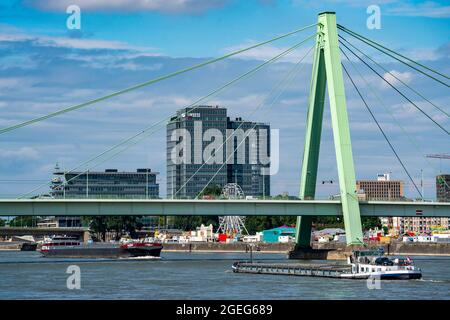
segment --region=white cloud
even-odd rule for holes
[[[324,0],[320,1],[312,0],[292,0],[292,5],[295,7],[300,7],[323,8],[324,3],[325,4],[336,7],[343,6],[366,8],[371,5],[377,5],[381,7],[382,13],[393,15],[417,17],[442,18],[450,17],[450,6],[441,4],[435,1],[425,1],[421,3],[415,3],[412,1],[380,0],[375,1],[371,0]]]
[[[22,147],[16,150],[0,150],[0,157],[3,158],[23,159],[34,160],[39,158],[39,154],[38,151],[31,147]]]
[[[280,47],[268,45],[264,45],[238,54],[234,58],[242,59],[247,60],[268,60],[276,56],[289,49],[289,47]],[[309,45],[306,44],[302,47],[296,49],[279,59],[278,62],[297,62],[309,51],[311,46],[312,41]],[[256,41],[251,40],[244,43],[238,45],[227,47],[222,50],[223,52],[227,53],[239,50],[244,48],[249,47],[257,43]],[[310,52],[307,57],[302,61],[310,63],[312,62],[312,55]]]
[[[64,10],[70,5],[78,5],[81,9],[81,13],[83,10],[92,11],[155,11],[173,13],[180,13],[184,12],[191,13],[196,13],[201,12],[224,5],[229,0],[145,0],[50,0],[46,1],[34,0],[24,0],[24,3],[43,10],[57,11]]]
[[[430,48],[416,48],[408,50],[405,54],[408,57],[412,57],[416,60],[423,61],[435,61],[439,59],[444,57],[443,52],[438,49]]]
[[[0,34],[0,41],[20,41],[33,40],[41,46],[58,47],[63,47],[77,49],[103,49],[126,50],[135,50],[140,51],[153,50],[156,48],[134,46],[123,42],[118,41],[114,41],[95,39],[72,38],[64,37],[33,36],[21,34],[17,34],[13,35],[9,34]]]
[[[33,35],[28,34],[16,28],[12,28],[8,25],[0,25],[0,42],[5,41],[11,42],[28,41],[32,41],[37,45],[45,47],[62,47],[76,49],[83,49],[87,50],[98,49],[121,50],[129,50],[141,52],[148,52],[145,54],[153,55],[157,55],[149,52],[158,50],[156,48],[150,47],[135,46],[124,42],[98,39],[75,38],[65,37],[57,37]]]
[[[390,70],[390,73],[387,72],[383,74],[383,78],[394,86],[400,84],[400,80],[405,83],[407,83],[407,84],[411,82],[413,78],[413,74],[410,72],[401,72],[394,70]],[[386,82],[382,82],[382,87],[388,89],[386,88],[390,88],[390,87]]]
[[[14,88],[20,84],[20,78],[0,78],[0,88],[3,89],[10,89]]]
[[[324,0],[320,1],[312,0],[292,0],[293,5],[296,6],[300,6],[305,7],[303,6],[314,7],[318,7],[324,4],[325,3],[332,5],[338,6],[339,5],[346,5],[354,7],[366,7],[370,5],[375,4],[379,5],[392,3],[396,1],[394,0],[377,0],[376,2],[372,0]]]
[[[396,15],[418,17],[443,18],[450,18],[450,6],[445,6],[433,1],[426,1],[426,2],[414,4],[412,3],[403,3],[396,7],[388,9],[388,13]]]

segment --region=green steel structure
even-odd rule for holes
[[[448,79],[450,77],[403,56],[336,23],[336,15],[332,11],[319,14],[317,24],[310,25],[254,45],[148,81],[87,102],[65,108],[55,112],[5,128],[0,128],[0,135],[71,111],[89,106],[101,101],[144,87],[207,65],[317,26],[317,34],[312,35],[285,51],[209,93],[188,106],[193,108],[243,79],[255,73],[266,65],[287,54],[310,39],[316,39],[314,54],[301,178],[300,200],[178,200],[116,199],[22,199],[49,184],[44,184],[21,196],[17,199],[0,199],[0,216],[16,216],[31,215],[44,216],[55,215],[60,216],[103,215],[233,215],[289,215],[298,217],[296,236],[298,248],[310,246],[312,216],[343,216],[346,231],[347,245],[361,244],[363,239],[362,235],[361,216],[390,216],[409,217],[413,216],[434,217],[450,217],[450,203],[402,201],[394,202],[376,201],[358,202],[352,151],[338,35],[338,29],[440,83],[448,87],[447,82],[437,79],[436,75]],[[325,201],[315,200],[316,185],[325,96],[326,89],[328,89],[341,199],[340,201]],[[102,162],[112,158],[153,133],[169,118],[161,120],[84,162],[71,172],[83,166],[96,167],[92,163],[108,154]],[[355,54],[358,58],[416,108],[447,134],[450,133],[404,94],[380,75],[360,57]],[[416,189],[421,193],[374,116],[373,118],[378,127]],[[420,94],[418,95],[441,111],[444,111]],[[355,88],[359,92],[357,87],[348,73],[347,74]],[[366,107],[373,116],[365,100],[360,96]],[[345,43],[341,42],[348,51],[353,52]],[[347,44],[352,45],[339,35]]]
[[[300,215],[307,216],[342,216],[342,205],[340,201],[334,200],[194,200],[146,199],[0,199],[0,216],[65,216],[138,215],[149,216],[182,215],[223,216],[227,215],[238,216],[296,216]],[[396,216],[403,217],[407,216],[436,217],[450,217],[450,203],[430,202],[395,201],[368,201],[360,203],[362,216]]]
[[[336,16],[332,11],[319,14],[310,92],[303,160],[301,176],[300,199],[305,200],[314,199],[315,194],[322,125],[325,94],[327,84],[331,111],[332,125],[339,180],[341,200],[347,239],[347,244],[361,244],[363,240],[359,206],[357,197],[355,173],[347,112],[346,101],[337,31]],[[297,222],[296,239],[298,247],[310,247],[312,216],[299,216]]]

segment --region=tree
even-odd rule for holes
[[[210,196],[215,198],[220,197],[222,193],[222,187],[221,189],[220,185],[214,185],[212,186],[208,186],[199,194],[198,198],[202,198],[204,196]]]
[[[5,225],[5,220],[1,218],[0,219],[0,227],[6,226]]]
[[[97,235],[97,237],[104,241],[106,240],[106,233],[111,232],[115,234],[115,239],[119,239],[125,234],[129,234],[132,238],[136,236],[136,230],[140,230],[143,225],[139,222],[140,216],[89,216],[82,219],[88,222],[91,233]]]
[[[326,216],[318,216],[313,218],[313,223],[316,229],[333,228],[344,228],[344,224],[343,219],[342,217]]]
[[[265,230],[270,229],[284,225],[292,226],[295,225],[296,220],[296,216],[247,216],[246,219],[245,224],[247,231],[251,234]]]
[[[12,227],[32,227],[36,226],[37,222],[37,220],[35,217],[31,216],[18,216],[11,220],[9,224]]]
[[[379,218],[377,217],[361,217],[362,226],[363,230],[381,228],[381,223]]]
[[[212,224],[214,228],[218,228],[219,224],[218,221],[218,216],[176,216],[175,218],[174,225],[175,223],[175,228],[180,229],[186,231],[190,230],[194,230],[194,229],[202,224],[207,225]]]
[[[90,233],[97,234],[97,238],[99,238],[104,241],[106,240],[107,227],[106,216],[90,216],[86,217],[83,217],[84,220],[88,222]]]

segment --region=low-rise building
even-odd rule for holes
[[[82,226],[82,221],[81,217],[77,216],[60,216],[56,217],[47,217],[43,219],[42,219],[37,223],[37,227],[40,228],[81,228]]]
[[[285,236],[289,236],[293,239],[295,239],[295,228],[284,225],[283,226],[267,230],[262,231],[263,235],[263,242],[270,243],[276,243],[281,242],[286,240]],[[280,242],[280,238],[281,236],[281,240]]]
[[[251,243],[262,242],[263,238],[263,232],[258,232],[254,235],[247,235],[242,238],[242,241],[247,243]]]

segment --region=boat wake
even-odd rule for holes
[[[436,283],[450,283],[450,280],[441,280],[425,279],[417,279],[417,281],[429,282]]]
[[[140,256],[136,257],[121,257],[118,259],[125,260],[160,260],[161,258],[162,257],[150,256]]]

